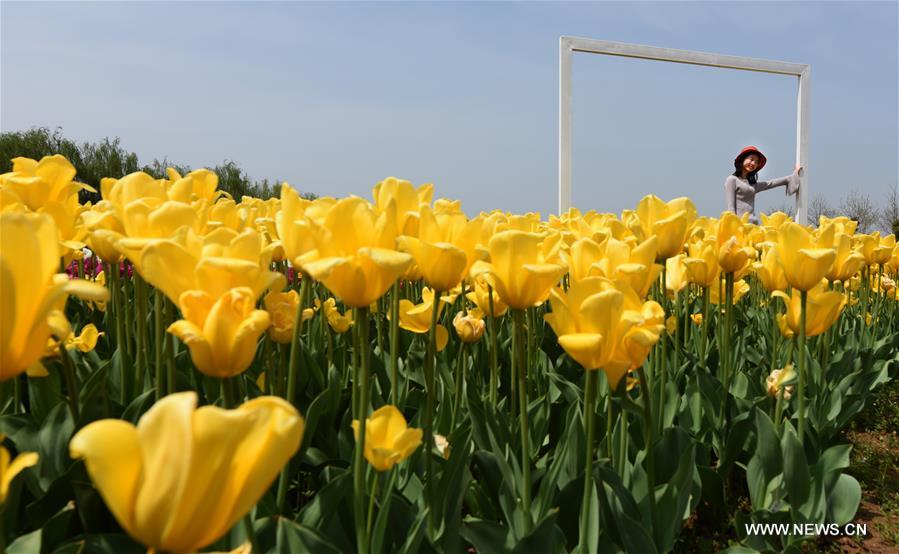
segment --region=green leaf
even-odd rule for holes
[[[756,433],[756,448],[755,455],[760,461],[767,482],[771,481],[774,477],[782,472],[782,462],[781,449],[776,432],[770,418],[761,410],[756,407],[755,411]]]
[[[461,530],[462,537],[471,544],[479,554],[506,554],[511,551],[514,543],[512,536],[508,528],[501,525],[495,522],[472,519],[466,519],[463,523]]]
[[[810,493],[810,475],[804,451],[792,426],[788,422],[784,429],[781,444],[783,455],[783,462],[784,478],[791,506],[797,508],[806,502]]]
[[[861,495],[861,489],[857,480],[853,477],[847,474],[842,474],[837,481],[836,485],[830,492],[828,496],[827,503],[828,520],[839,525],[844,525],[853,519],[860,503]]]
[[[558,510],[552,510],[548,516],[538,523],[536,527],[516,545],[512,553],[517,554],[544,553],[564,552],[564,536],[561,531],[556,527],[555,522]]]
[[[41,545],[42,533],[40,529],[18,537],[6,548],[6,554],[35,554],[41,552]]]
[[[340,554],[341,551],[315,529],[280,518],[278,522],[276,550],[279,554],[299,554],[303,553],[328,554]]]

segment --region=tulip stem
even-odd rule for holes
[[[498,355],[498,343],[496,323],[492,286],[488,285],[488,301],[490,321],[490,366],[491,370],[490,377],[490,393],[489,397],[491,406],[496,407],[499,382]]]
[[[145,374],[147,370],[147,305],[147,283],[136,271],[134,276],[135,290],[135,295],[137,315],[137,373],[136,396],[143,393]]]
[[[513,351],[515,362],[514,367],[517,371],[518,381],[518,397],[519,401],[522,469],[523,473],[522,500],[522,506],[524,514],[525,533],[530,533],[532,526],[532,520],[530,508],[531,502],[531,477],[528,416],[527,385],[527,365],[524,322],[525,311],[518,309],[512,310],[514,323],[513,336]]]
[[[156,363],[156,400],[159,400],[166,395],[165,389],[164,364],[162,353],[163,339],[164,341],[163,327],[162,308],[164,300],[162,292],[158,289],[154,289],[154,355]]]
[[[64,344],[60,344],[60,353],[62,360],[64,377],[68,394],[69,403],[73,418],[73,421],[76,427],[79,419],[79,391],[78,391],[74,365]]]
[[[399,307],[400,293],[399,280],[392,285],[390,300],[390,360],[391,382],[391,402],[401,410],[402,409],[399,405],[399,382],[398,367],[399,345]]]
[[[595,429],[595,410],[597,379],[597,370],[586,370],[586,387],[584,405],[584,421],[586,432],[586,452],[583,495],[582,500],[579,545],[579,553],[586,553],[590,550],[587,546],[591,492],[594,487],[593,476],[593,448]],[[611,407],[611,394],[609,403]],[[612,438],[608,436],[607,442]],[[611,421],[611,412],[609,419]]]
[[[176,376],[174,360],[175,356],[176,338],[174,335],[165,335],[164,355],[166,364],[167,392],[171,394],[176,393]],[[175,305],[170,301],[164,298],[164,317],[166,328],[175,317]]]
[[[373,518],[375,499],[377,492],[379,477],[379,473],[374,471],[372,482],[371,490],[369,498],[368,512],[366,526],[366,543],[370,542]]]
[[[465,370],[467,365],[466,350],[467,343],[462,342],[459,348],[456,363],[455,389],[455,393],[453,401],[451,425],[450,432],[453,432],[458,418],[461,404],[461,399],[463,395],[463,389]]]
[[[428,337],[428,344],[426,352],[427,357],[424,368],[425,372],[426,406],[424,428],[424,437],[425,473],[426,477],[425,486],[425,499],[428,509],[428,536],[433,537],[436,531],[433,466],[431,451],[434,445],[433,432],[433,422],[435,407],[435,378],[436,352],[437,348],[436,329],[442,291],[434,290],[430,325]]]
[[[722,397],[720,416],[720,420],[722,427],[727,427],[727,404],[730,393],[730,389],[733,370],[732,365],[732,354],[734,347],[732,343],[733,293],[733,283],[734,275],[731,271],[725,274],[725,319],[722,346],[721,351],[723,371],[723,381],[724,389]]]
[[[703,298],[702,313],[703,318],[701,323],[702,331],[701,333],[700,348],[701,363],[705,363],[707,358],[708,340],[708,329],[710,324],[709,311],[709,299],[710,293],[708,287],[702,287]]]
[[[642,365],[637,368],[640,378],[640,385],[642,389],[644,416],[644,433],[646,453],[646,468],[648,488],[648,495],[653,535],[658,527],[657,522],[655,491],[655,457],[653,445],[652,406],[651,408],[652,399],[650,385],[646,379],[644,370]]]
[[[778,389],[777,394],[775,408],[774,418],[775,430],[778,436],[780,436],[782,423],[782,418],[784,397],[784,392],[785,386],[781,385]]]
[[[301,344],[302,313],[309,290],[310,277],[304,275],[301,280],[300,297],[296,310],[291,346],[287,379],[287,388],[285,399],[292,404],[296,393],[296,385]],[[289,485],[291,461],[288,461],[282,469],[280,476],[277,497],[277,503],[278,513],[284,514],[287,490]]]
[[[360,354],[361,361],[358,382],[353,385],[358,388],[359,426],[358,439],[355,446],[353,467],[354,487],[354,510],[356,523],[357,541],[357,550],[359,554],[368,554],[368,545],[367,524],[364,508],[365,496],[364,459],[363,455],[366,438],[366,420],[369,398],[369,328],[369,307],[359,307],[357,311],[358,318],[355,324],[361,345]]]
[[[127,276],[127,268],[121,277],[120,304],[123,308],[122,313],[124,317],[120,317],[122,331],[120,344],[123,348],[122,353],[122,405],[126,407],[131,395],[131,387],[134,376],[134,369],[131,364],[132,360],[131,331],[131,324],[132,318],[131,309],[129,280]]]
[[[799,362],[798,402],[799,421],[798,426],[798,432],[800,444],[802,445],[805,431],[805,392],[806,370],[806,317],[807,291],[803,290],[800,293],[801,302],[800,319],[800,327],[798,336]]]

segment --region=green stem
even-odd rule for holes
[[[74,365],[64,344],[59,345],[63,366],[63,370],[68,396],[69,405],[73,416],[73,421],[77,424],[79,420],[79,393],[76,378]]]
[[[709,309],[710,299],[709,287],[702,287],[703,302],[702,309],[703,318],[701,324],[701,338],[700,343],[701,363],[705,363],[707,358],[708,344],[708,330],[710,323]]]
[[[302,312],[309,290],[310,277],[304,275],[301,281],[300,298],[295,315],[293,335],[291,345],[289,366],[287,370],[287,390],[284,398],[292,404],[296,394],[296,385],[301,345]],[[280,476],[277,497],[277,503],[278,513],[285,514],[286,495],[289,484],[291,463],[289,460],[282,469]]]
[[[425,456],[425,501],[428,508],[428,533],[432,538],[436,531],[434,487],[435,486],[431,451],[434,443],[433,434],[433,421],[434,417],[436,385],[435,381],[436,363],[436,331],[440,299],[442,291],[434,290],[434,299],[432,307],[431,319],[428,337],[428,344],[426,352],[425,371],[426,405],[423,443],[424,445],[423,452]]]
[[[374,472],[368,507],[366,529],[366,543],[370,543],[371,537],[372,526],[375,500],[379,478],[378,472]]]
[[[584,420],[586,431],[586,452],[583,497],[582,498],[579,549],[579,553],[588,553],[589,549],[587,544],[591,493],[594,486],[593,477],[593,446],[595,429],[595,408],[597,381],[597,370],[586,370],[586,387],[584,405]]]
[[[399,307],[400,293],[399,280],[392,285],[390,300],[390,360],[391,382],[391,402],[400,409],[399,404],[399,378],[398,369],[399,347]]]
[[[163,350],[166,364],[167,388],[170,395],[176,392],[175,367],[174,360],[175,356],[176,338],[173,334],[164,337],[165,343]],[[165,307],[164,312],[164,317],[166,328],[174,318],[175,305],[170,301],[166,300],[164,303]]]
[[[644,433],[646,453],[648,492],[648,497],[650,509],[653,537],[658,526],[657,519],[655,493],[655,457],[653,445],[652,406],[652,397],[649,383],[646,381],[644,369],[641,365],[638,370],[640,376],[643,401],[644,417]]]
[[[491,406],[496,407],[499,382],[498,353],[498,342],[495,312],[492,287],[488,285],[489,322],[490,342],[490,400]]]
[[[134,276],[137,318],[137,381],[135,394],[139,395],[143,393],[144,383],[148,365],[147,352],[147,284],[136,271]]]
[[[467,343],[462,342],[459,348],[456,362],[455,391],[453,402],[450,432],[454,431],[459,414],[463,392],[464,377],[467,361],[465,354]]]
[[[799,440],[802,445],[805,431],[805,395],[806,373],[806,319],[807,291],[802,290],[801,294],[800,330],[797,338],[798,342],[799,367],[798,398],[799,421],[798,428]]]
[[[130,293],[130,280],[127,276],[127,266],[126,270],[121,278],[121,294],[120,299],[124,317],[122,321],[122,343],[123,348],[122,369],[122,405],[126,407],[131,395],[131,385],[134,379],[134,369],[131,364],[132,360],[131,330],[132,312]]]
[[[532,520],[530,508],[531,504],[531,471],[529,439],[527,388],[527,374],[524,320],[525,312],[516,308],[513,312],[514,332],[513,336],[514,340],[513,351],[515,358],[515,369],[517,370],[518,382],[519,415],[521,443],[521,457],[523,474],[522,493],[522,506],[525,517],[525,533],[529,533],[532,527]]]
[[[358,438],[354,450],[353,470],[354,494],[354,510],[357,538],[357,550],[359,554],[368,554],[368,536],[366,530],[365,502],[364,455],[364,447],[366,439],[366,423],[369,399],[369,307],[361,307],[357,309],[358,318],[355,323],[362,348],[360,352],[361,364],[359,375],[359,382],[353,385],[359,388],[358,399],[358,405],[360,409]]]
[[[162,350],[164,338],[163,319],[163,304],[165,300],[162,292],[158,289],[154,289],[154,355],[156,363],[155,379],[156,393],[156,399],[157,401],[166,395],[165,382],[165,368]]]
[[[727,426],[727,403],[729,396],[733,370],[732,365],[732,354],[734,350],[734,346],[732,343],[733,293],[733,282],[734,274],[730,272],[725,274],[725,319],[722,346],[721,350],[723,361],[723,380],[724,390],[720,412],[720,422],[723,428]]]

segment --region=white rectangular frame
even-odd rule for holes
[[[807,201],[809,197],[808,148],[809,131],[810,65],[769,60],[682,50],[566,36],[561,36],[560,41],[559,89],[559,214],[565,213],[571,206],[571,128],[572,84],[572,53],[579,52],[671,62],[797,76],[798,80],[796,137],[796,163],[804,168],[800,188],[797,197],[796,221],[803,224],[807,223]]]

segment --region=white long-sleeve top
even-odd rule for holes
[[[799,175],[795,171],[792,175],[767,181],[758,181],[753,185],[746,180],[733,175],[728,176],[724,184],[727,209],[739,216],[745,213],[750,213],[750,222],[758,223],[755,213],[755,195],[760,192],[780,186],[786,186],[786,195],[795,194],[799,188]]]

